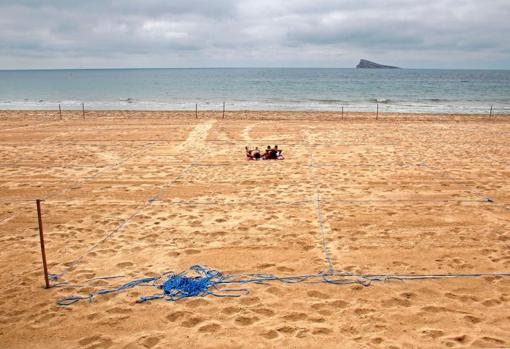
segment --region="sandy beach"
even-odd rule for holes
[[[510,273],[510,116],[380,114],[377,121],[374,114],[313,112],[227,112],[223,120],[221,112],[165,112],[98,111],[64,111],[62,120],[56,111],[0,111],[0,281],[0,348],[271,348],[499,348],[510,347],[510,277],[497,276],[467,277],[346,284],[269,282],[242,286],[250,292],[237,298],[199,297],[170,302],[159,300],[137,304],[138,297],[158,293],[153,287],[139,287],[62,307],[55,303],[64,296],[83,295],[139,278],[169,271],[181,272],[198,263],[225,273],[263,273],[286,276],[320,273],[331,269],[339,273],[390,275],[477,274]],[[44,290],[35,199],[45,199],[42,205],[48,263],[51,274],[61,274],[61,286]],[[285,161],[245,161],[244,147],[275,145],[284,150]],[[110,276],[124,276],[117,279],[96,279]]]

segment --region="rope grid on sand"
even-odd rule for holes
[[[367,287],[376,282],[397,281],[410,281],[440,279],[490,277],[509,277],[510,273],[503,272],[499,273],[439,274],[357,274],[335,271],[327,243],[325,226],[321,203],[333,203],[338,202],[357,203],[413,201],[411,202],[494,202],[488,197],[478,200],[390,200],[322,200],[319,185],[313,169],[330,164],[315,164],[313,149],[313,144],[308,140],[310,150],[309,173],[314,185],[314,199],[294,201],[271,202],[271,205],[279,204],[298,205],[314,203],[319,227],[322,247],[328,270],[320,273],[291,276],[278,276],[271,274],[248,273],[236,274],[225,274],[219,271],[200,265],[193,265],[188,272],[175,273],[171,272],[166,272],[156,276],[139,278],[109,289],[103,289],[83,295],[76,295],[59,299],[56,303],[61,306],[67,306],[83,300],[92,301],[95,297],[122,292],[141,286],[150,286],[160,290],[156,294],[138,297],[138,303],[161,299],[172,301],[190,297],[202,297],[210,295],[217,297],[239,297],[250,292],[245,288],[228,288],[227,285],[265,284],[269,282],[294,283],[322,283],[338,285],[358,284]],[[53,280],[58,280],[77,265],[88,254],[93,251],[96,247],[121,230],[135,217],[151,204],[158,202],[182,205],[239,205],[243,202],[230,202],[222,203],[218,201],[204,202],[198,202],[182,200],[177,201],[165,200],[160,198],[168,189],[172,185],[185,175],[191,168],[202,166],[219,166],[214,164],[198,164],[202,156],[199,156],[182,170],[176,178],[169,182],[164,184],[156,194],[150,197],[128,217],[122,221],[119,225],[89,248],[85,253],[69,263],[62,273],[51,275]],[[81,288],[82,286],[62,282],[52,287]],[[97,280],[124,278],[122,276],[105,277],[89,279],[87,283]],[[411,166],[427,166],[432,169],[435,167],[421,164]],[[253,201],[246,201],[245,204],[258,204]],[[452,177],[443,176],[456,182]],[[149,143],[143,150],[154,143]],[[120,163],[111,165],[117,167]],[[96,173],[90,179],[100,174]]]
[[[460,278],[472,278],[489,276],[508,277],[510,273],[481,273],[459,274],[357,274],[335,271],[327,244],[323,213],[322,214],[320,188],[313,169],[321,166],[316,165],[312,147],[310,147],[309,174],[314,186],[314,199],[294,201],[282,201],[277,204],[300,205],[314,203],[320,233],[321,243],[328,270],[318,273],[293,276],[278,276],[271,274],[224,274],[216,270],[199,265],[192,266],[188,273],[182,272],[177,274],[170,272],[163,273],[159,276],[136,279],[116,287],[101,290],[84,295],[77,295],[60,299],[56,303],[61,306],[67,306],[83,300],[91,302],[94,297],[121,292],[140,286],[151,286],[161,291],[152,295],[138,297],[137,304],[160,299],[172,301],[190,297],[202,297],[210,295],[217,297],[239,297],[250,292],[245,288],[229,288],[224,286],[228,285],[265,284],[269,282],[294,283],[322,283],[338,285],[359,284],[368,288],[373,282],[400,281],[409,281]],[[341,202],[358,203],[408,201],[417,202],[421,201],[454,202],[493,202],[489,197],[477,200],[353,200],[333,200],[324,202]],[[172,204],[190,204],[214,205],[223,204],[217,201],[209,202],[180,201],[167,201]],[[152,202],[168,202],[154,197]],[[247,200],[251,204],[256,204],[252,201]],[[238,201],[229,204],[239,204]],[[308,138],[307,144],[311,144]]]

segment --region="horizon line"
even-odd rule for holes
[[[215,69],[356,69],[373,71],[371,70],[389,70],[389,69],[379,68],[367,68],[345,67],[324,67],[304,66],[300,67],[272,66],[209,66],[211,67],[204,66],[202,67],[84,67],[78,67],[48,68],[0,68],[0,72],[13,71],[52,71],[85,70],[147,70],[152,69],[156,70],[175,69],[194,69],[198,70]],[[392,70],[501,70],[505,71],[510,70],[510,68],[431,68],[423,67],[419,68],[399,67],[399,69],[391,69]]]

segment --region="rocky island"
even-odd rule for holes
[[[400,69],[399,67],[393,66],[384,65],[373,62],[363,59],[361,59],[359,63],[356,67],[356,68],[373,69]]]

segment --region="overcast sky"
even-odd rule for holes
[[[113,0],[109,1],[89,0],[78,1],[64,0],[43,1],[33,0],[0,0],[0,69],[135,67],[269,67],[354,67],[361,58],[403,67],[458,68],[510,68],[510,0],[278,0]]]

